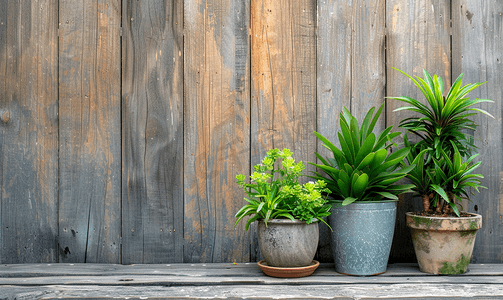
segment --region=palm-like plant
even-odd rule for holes
[[[475,157],[470,157],[472,152],[476,148],[472,136],[462,132],[467,129],[475,130],[477,125],[468,118],[479,112],[492,117],[488,112],[473,106],[479,103],[494,101],[487,99],[470,99],[466,95],[484,83],[475,83],[462,86],[463,73],[457,78],[445,97],[443,93],[444,87],[442,79],[435,74],[432,78],[428,72],[423,71],[424,79],[418,77],[414,78],[401,70],[395,69],[408,77],[421,91],[428,102],[424,104],[417,100],[406,96],[388,98],[405,102],[411,105],[398,108],[394,111],[408,110],[418,113],[419,117],[406,118],[400,122],[400,127],[420,137],[420,141],[410,147],[414,149],[407,159],[408,163],[416,163],[416,168],[407,176],[415,185],[414,191],[423,197],[424,211],[430,211],[430,202],[432,201],[438,212],[448,212],[451,208],[459,217],[459,211],[456,206],[454,199],[468,198],[466,191],[469,187],[477,188],[482,187],[478,179],[483,177],[478,174],[468,174],[480,164],[471,165],[471,161]],[[444,207],[440,198],[449,204]],[[468,159],[464,163],[462,159]]]
[[[416,76],[416,79],[402,71],[394,68],[408,77],[421,91],[425,97],[429,105],[426,105],[412,98],[404,96],[398,97],[388,97],[394,99],[405,102],[411,105],[398,108],[394,111],[409,110],[419,113],[422,117],[413,117],[404,119],[400,122],[400,126],[417,135],[421,138],[420,142],[433,147],[436,158],[440,158],[440,149],[447,153],[452,155],[452,150],[451,141],[455,143],[462,156],[467,156],[475,148],[472,137],[461,131],[466,129],[475,130],[477,125],[468,117],[480,112],[491,117],[493,116],[486,111],[478,108],[472,108],[473,105],[484,102],[493,102],[492,100],[486,99],[471,99],[464,97],[470,92],[484,83],[478,83],[462,86],[462,82],[463,74],[460,74],[444,98],[443,91],[444,87],[442,78],[434,74],[433,79],[428,72],[423,71],[425,79]]]
[[[319,133],[315,132],[315,134],[333,154],[333,158],[324,158],[319,153],[315,153],[322,164],[309,163],[323,170],[325,174],[316,172],[312,178],[325,181],[334,198],[343,200],[342,205],[347,205],[356,201],[377,201],[385,199],[398,200],[398,195],[407,191],[414,185],[395,185],[395,183],[405,177],[415,166],[402,167],[401,163],[411,150],[404,148],[389,154],[392,144],[392,139],[398,136],[400,132],[391,132],[392,126],[388,127],[377,136],[372,132],[385,104],[383,104],[374,116],[374,108],[370,109],[360,127],[357,121],[345,107],[341,113],[340,126],[341,130],[338,134],[340,149]]]
[[[487,188],[483,186],[482,187],[480,179],[484,177],[479,174],[472,174],[472,171],[476,169],[482,162],[472,163],[473,159],[479,155],[477,154],[473,155],[464,162],[454,142],[452,142],[454,153],[452,160],[442,149],[442,158],[439,160],[432,158],[435,166],[432,172],[428,174],[432,182],[431,186],[436,193],[434,200],[435,203],[439,203],[441,199],[445,201],[456,215],[460,216],[460,213],[456,205],[456,200],[469,199],[469,196],[467,192],[469,188],[473,188],[478,191],[479,188]],[[441,206],[437,204],[437,211],[440,211],[439,207]]]
[[[425,146],[421,144],[411,144],[408,139],[406,133],[404,136],[404,145],[411,150],[405,158],[405,161],[410,165],[416,166],[405,176],[411,180],[414,185],[411,190],[422,197],[424,209],[429,212],[430,203],[429,196],[431,192],[431,180],[426,171],[425,165],[428,159],[427,152],[431,149],[423,147]],[[405,162],[401,163],[405,166]]]

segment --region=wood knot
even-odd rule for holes
[[[10,115],[8,111],[4,111],[1,117],[1,118],[4,123],[7,123],[10,119]]]

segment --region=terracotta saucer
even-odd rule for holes
[[[303,267],[278,267],[268,266],[266,260],[258,261],[259,266],[266,275],[274,277],[287,278],[295,278],[308,276],[312,274],[316,270],[319,265],[319,262],[315,260],[312,261],[311,265]]]

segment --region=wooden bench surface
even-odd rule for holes
[[[170,264],[138,265],[84,264],[36,264],[0,265],[0,299],[56,299],[60,298],[103,299],[121,298],[136,299],[405,299],[503,299],[503,264],[472,264],[466,274],[453,276],[435,276],[420,272],[416,264],[398,264],[389,266],[387,272],[378,276],[360,277],[342,275],[334,271],[333,264],[323,264],[309,277],[290,279],[269,277],[263,274],[256,263],[242,263],[236,264],[222,263],[220,264]]]

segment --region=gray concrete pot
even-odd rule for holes
[[[477,230],[481,228],[482,224],[482,216],[477,214],[469,213],[470,217],[439,217],[419,216],[409,212],[405,214],[407,225],[411,230],[412,239],[420,271],[433,274],[461,274],[466,272],[472,256]]]
[[[301,267],[310,265],[313,260],[318,245],[319,235],[318,223],[305,224],[306,222],[297,220],[293,221],[286,219],[269,220],[266,226],[262,219],[258,223],[258,235],[259,245],[262,255],[269,266],[280,267]]]
[[[377,275],[385,272],[387,267],[394,232],[396,215],[396,201],[368,202],[356,202],[346,206],[342,206],[342,200],[338,205],[334,205],[330,217],[330,221],[332,229],[332,246],[336,271],[343,274],[360,276]]]

